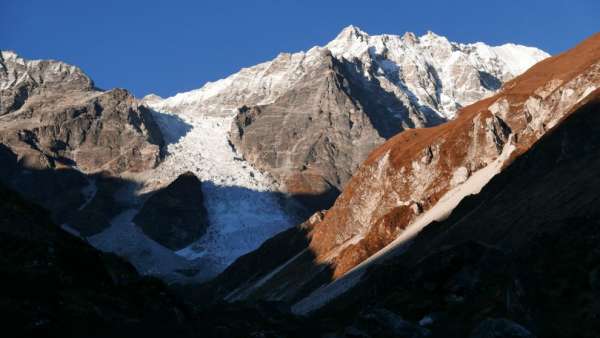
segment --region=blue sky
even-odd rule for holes
[[[454,41],[465,42],[483,41],[492,44],[512,42],[536,46],[553,54],[563,51],[600,29],[600,0],[440,1],[352,1],[273,0],[219,1],[122,1],[0,0],[0,49],[13,49],[26,58],[53,58],[77,65],[84,69],[101,88],[123,87],[130,90],[138,97],[152,92],[165,96],[200,87],[204,82],[222,78],[240,69],[275,57],[278,53],[305,50],[315,45],[322,45],[336,36],[343,27],[352,23],[370,34],[415,32],[419,35],[431,30]]]

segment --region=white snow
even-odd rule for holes
[[[371,75],[365,67],[365,78],[375,76],[385,90],[404,100],[410,99],[414,104],[426,107],[446,118],[452,118],[459,108],[493,93],[493,90],[484,89],[478,81],[473,82],[473,75],[480,71],[488,73],[504,81],[520,74],[535,63],[550,55],[536,48],[510,44],[494,47],[482,43],[466,44],[451,42],[445,37],[430,32],[420,37],[408,32],[404,36],[392,35],[370,35],[354,26],[347,26],[338,36],[323,47],[316,46],[305,52],[281,53],[274,59],[239,71],[224,79],[207,83],[201,88],[179,94],[162,100],[153,94],[144,99],[156,109],[174,112],[197,112],[214,116],[230,116],[234,110],[243,105],[269,104],[301,80],[307,69],[321,59],[326,48],[339,60],[359,59],[365,65],[373,65],[375,72]],[[439,101],[439,106],[432,102],[432,98]]]
[[[536,48],[509,43],[500,46],[492,47],[492,48],[496,55],[505,65],[512,74],[518,75],[524,72],[534,64],[549,56],[548,54]]]
[[[114,218],[110,228],[89,239],[96,248],[126,256],[142,273],[159,276],[168,281],[197,281],[212,277],[232,263],[238,257],[255,249],[267,239],[301,221],[294,217],[293,209],[285,209],[283,200],[278,195],[278,185],[272,178],[255,169],[236,154],[229,144],[227,136],[233,116],[211,116],[192,110],[175,114],[168,111],[153,112],[168,144],[166,157],[159,167],[127,178],[140,182],[140,186],[132,191],[121,191],[121,200],[130,204],[130,209]],[[162,246],[149,238],[131,221],[141,206],[140,195],[154,191],[169,184],[181,174],[190,171],[200,179],[209,221],[208,231],[196,242],[175,252]],[[174,273],[181,269],[197,269],[195,276],[190,278]]]
[[[200,257],[210,259],[221,271],[238,257],[257,248],[264,240],[281,231],[296,224],[299,220],[287,213],[278,194],[278,185],[272,178],[255,169],[237,155],[228,143],[228,133],[233,116],[223,117],[208,116],[193,111],[176,114],[190,128],[182,137],[182,130],[174,130],[174,125],[165,117],[172,116],[169,112],[156,113],[157,120],[171,143],[168,147],[169,156],[155,170],[145,173],[145,190],[152,190],[173,180],[180,174],[186,171],[191,171],[201,180],[205,207],[207,208],[209,223],[208,232],[197,242],[176,253],[189,259]]]
[[[244,299],[253,291],[257,289],[263,285],[274,276],[294,261],[309,249],[304,249],[284,263],[278,267],[274,269],[251,286],[246,288],[242,287],[234,290],[224,297],[225,301],[231,302]]]
[[[168,111],[153,112],[168,144],[166,157],[159,167],[127,178],[139,182],[139,187],[132,187],[132,191],[120,191],[120,201],[130,204],[130,208],[113,219],[110,228],[90,238],[90,242],[99,249],[116,253],[129,259],[141,273],[159,276],[167,281],[201,281],[216,275],[240,256],[255,249],[267,239],[301,221],[293,216],[293,209],[285,209],[282,201],[278,194],[278,185],[272,178],[255,169],[236,154],[229,144],[227,136],[233,116],[211,116],[192,110],[175,114]],[[208,230],[197,242],[175,252],[160,245],[149,238],[131,221],[141,206],[141,194],[152,192],[169,184],[181,174],[190,171],[200,179],[209,223]],[[182,269],[198,271],[193,277],[187,277],[175,272]],[[160,105],[158,100],[152,101]]]
[[[487,73],[502,81],[506,81],[520,74],[539,61],[550,55],[536,48],[512,44],[492,47],[480,42],[469,44],[456,43],[430,31],[419,38],[409,32],[403,36],[393,35],[370,35],[354,26],[348,26],[337,37],[325,46],[339,59],[359,60],[366,65],[373,65],[376,70],[375,75],[382,86],[399,97],[411,97],[415,104],[428,107],[448,119],[454,118],[456,111],[461,107],[492,94],[495,90],[483,88],[478,80],[479,72]],[[438,101],[439,105],[433,103],[432,98]]]
[[[72,227],[66,223],[65,223],[61,225],[61,228],[72,235],[73,235],[77,237],[82,238],[79,231],[76,229]]]

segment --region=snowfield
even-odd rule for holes
[[[169,282],[184,282],[201,281],[214,276],[223,270],[238,257],[255,249],[263,242],[277,233],[294,225],[300,220],[295,217],[295,205],[278,194],[278,185],[272,178],[255,169],[236,154],[229,144],[227,136],[233,117],[211,117],[196,112],[172,113],[155,111],[154,114],[168,145],[166,158],[157,168],[131,177],[140,184],[132,192],[122,192],[122,199],[131,207],[113,219],[110,228],[88,239],[97,248],[119,254],[129,259],[141,273],[159,276]],[[174,252],[151,240],[131,221],[142,205],[141,195],[154,191],[167,185],[186,171],[192,172],[201,180],[205,206],[208,214],[209,226],[206,234],[198,241],[181,250]]]

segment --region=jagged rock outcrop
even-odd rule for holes
[[[119,211],[117,204],[112,195],[123,186],[121,180],[110,178],[124,173],[139,172],[155,167],[163,156],[163,137],[148,108],[141,106],[131,94],[121,89],[102,91],[95,88],[91,79],[78,68],[56,61],[31,61],[22,59],[12,52],[2,51],[0,61],[0,143],[2,147],[0,155],[6,160],[2,167],[14,169],[1,178],[2,182],[52,211],[55,221],[61,223],[68,222],[84,235],[94,234],[106,227],[113,213]]]
[[[355,93],[362,89],[357,86],[351,86],[344,74],[346,66],[333,57],[328,50],[322,50],[319,63],[307,72],[298,84],[270,104],[265,105],[241,108],[232,125],[230,140],[235,147],[247,160],[258,168],[269,172],[285,185],[287,192],[297,196],[314,209],[331,204],[353,172],[372,149],[384,140],[377,130],[374,123],[383,122],[383,118],[376,122],[363,108]],[[388,117],[388,124],[393,126],[394,118]]]
[[[282,191],[299,198],[314,211],[328,206],[370,151],[397,133],[408,128],[433,126],[452,118],[458,108],[496,92],[500,85],[548,55],[538,49],[514,45],[491,47],[481,43],[467,45],[450,42],[445,38],[432,33],[419,37],[409,32],[403,37],[391,35],[371,36],[351,25],[324,47],[315,47],[306,52],[280,55],[272,61],[242,70],[238,73],[193,91],[162,100],[154,95],[144,100],[157,110],[177,113],[190,112],[205,116],[225,116],[233,119],[230,139],[237,152],[253,165],[272,175],[280,182]]]
[[[181,175],[166,187],[154,192],[148,199],[133,220],[149,237],[166,247],[175,250],[181,249],[198,239],[205,233],[208,226],[208,220],[201,187],[201,183],[193,173],[188,172]]]
[[[162,136],[147,108],[138,105],[134,97],[124,90],[118,89],[105,92],[95,89],[91,80],[78,68],[55,61],[27,61],[10,52],[2,52],[0,86],[1,97],[0,142],[10,147],[20,155],[20,161],[34,168],[53,168],[58,165],[77,166],[87,172],[106,170],[117,174],[126,171],[140,171],[156,166],[161,156]]]
[[[478,192],[490,179],[515,158],[530,148],[536,141],[570,114],[586,96],[600,86],[600,35],[595,35],[568,52],[542,61],[520,76],[506,84],[500,93],[462,109],[456,119],[438,127],[406,131],[396,136],[374,151],[357,171],[331,209],[326,212],[323,220],[314,225],[307,236],[310,243],[307,248],[315,258],[312,265],[293,259],[280,266],[273,266],[270,273],[248,277],[261,284],[248,281],[229,290],[248,298],[270,299],[296,303],[295,309],[299,312],[309,311],[328,299],[327,288],[322,288],[303,301],[297,300],[308,295],[307,289],[316,289],[321,285],[310,280],[324,264],[330,267],[333,279],[337,279],[377,253],[388,245],[400,246],[431,222],[445,218],[464,197]],[[282,284],[280,276],[291,275],[295,276],[292,283],[305,286],[282,291],[278,286]],[[273,254],[264,248],[250,254],[259,256]],[[361,268],[353,275],[360,279]],[[343,286],[337,285],[338,290],[344,290]]]

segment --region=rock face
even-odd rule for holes
[[[310,311],[332,296],[326,287],[303,300],[297,301],[322,284],[312,279],[326,265],[331,270],[332,279],[337,279],[367,259],[373,260],[386,253],[378,251],[394,242],[390,247],[400,247],[429,223],[445,218],[464,197],[478,192],[490,179],[515,158],[527,151],[537,140],[571,113],[587,95],[600,86],[600,35],[595,35],[568,52],[542,61],[517,78],[508,82],[500,93],[462,109],[456,119],[438,127],[406,131],[394,137],[373,152],[357,171],[331,209],[326,212],[322,220],[313,225],[307,237],[310,243],[305,249],[315,258],[313,264],[306,264],[301,255],[279,266],[272,266],[271,272],[246,278],[244,285],[238,285],[230,290],[221,290],[224,296],[233,290],[244,298],[273,299],[296,303],[295,308],[298,312]],[[281,276],[292,277],[295,288],[282,287]],[[264,248],[251,254],[259,257],[273,254]],[[333,282],[330,292],[341,292],[345,286]],[[363,268],[351,274],[359,280]]]
[[[0,142],[10,147],[20,155],[20,161],[37,169],[56,167],[57,163],[72,166],[76,165],[86,172],[105,170],[114,173],[120,173],[126,171],[141,171],[156,165],[161,155],[162,137],[148,110],[138,105],[136,101],[128,92],[118,89],[105,92],[94,89],[92,81],[78,68],[55,61],[27,61],[10,52],[2,52],[1,65],[0,90],[2,99],[0,115]]]
[[[155,96],[147,97],[146,102],[157,110],[177,113],[192,112],[198,115],[233,117],[230,139],[237,152],[253,165],[273,175],[281,184],[282,191],[297,197],[313,210],[328,206],[370,151],[398,132],[408,128],[433,126],[451,119],[459,108],[495,92],[503,83],[549,55],[537,49],[513,45],[490,47],[484,44],[457,44],[432,33],[419,37],[407,32],[403,37],[391,35],[371,36],[350,25],[325,47],[315,47],[306,52],[279,55],[276,59],[241,71],[223,80],[208,84],[199,89],[162,100]]]
[[[201,183],[193,173],[188,172],[181,175],[174,181],[166,187],[154,193],[150,196],[134,219],[135,223],[142,228],[146,235],[164,246],[173,250],[181,249],[198,239],[205,233],[208,226],[207,213],[204,204]]]
[[[284,184],[289,193],[297,195],[314,208],[331,204],[353,172],[372,149],[384,140],[377,130],[375,124],[384,122],[385,116],[377,120],[365,113],[359,100],[352,96],[350,86],[344,74],[347,66],[335,59],[327,50],[322,50],[320,57],[320,63],[306,74],[298,84],[270,104],[265,105],[241,108],[232,125],[230,140],[235,147],[247,160],[258,168],[270,172]],[[393,117],[388,116],[388,125],[398,124]]]
[[[0,59],[0,131],[1,155],[5,161],[4,167],[14,169],[2,177],[2,181],[28,198],[52,210],[55,222],[68,222],[85,235],[94,234],[106,227],[111,216],[118,208],[112,196],[122,185],[119,179],[111,179],[116,175],[143,171],[156,166],[162,157],[163,138],[149,110],[141,105],[127,91],[120,89],[102,91],[95,88],[92,81],[78,68],[56,61],[31,61],[20,58],[15,53],[2,51]]]

